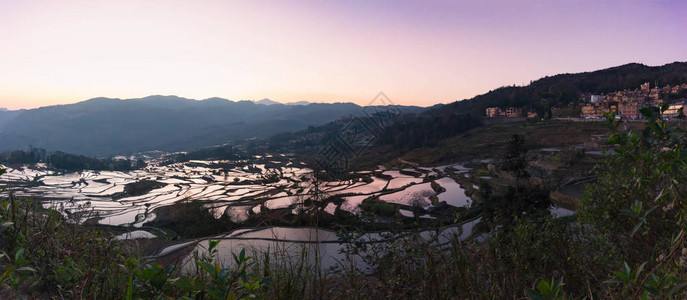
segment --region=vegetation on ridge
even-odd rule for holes
[[[484,116],[486,107],[520,107],[535,110],[541,116],[548,118],[552,116],[552,108],[556,107],[563,108],[578,100],[583,93],[605,93],[627,89],[634,89],[646,82],[657,83],[662,86],[683,83],[687,82],[687,62],[677,62],[661,66],[653,67],[635,63],[615,67],[596,71],[571,74],[563,74],[548,76],[532,82],[526,86],[516,86],[502,87],[484,94],[468,99],[451,103],[425,112],[426,114],[469,113],[474,116]]]

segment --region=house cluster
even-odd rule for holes
[[[634,119],[639,118],[641,109],[646,107],[663,105],[663,96],[670,94],[678,94],[683,90],[687,90],[687,83],[679,85],[651,88],[651,84],[648,82],[641,85],[640,89],[619,91],[603,95],[583,94],[581,101],[586,104],[581,108],[581,116],[585,118],[601,118],[606,113],[616,112],[614,113],[625,118]],[[684,105],[683,100],[672,104],[668,111],[664,112],[664,117],[672,117],[677,116],[677,110]]]
[[[657,87],[651,88],[651,83],[647,82],[640,86],[640,89],[619,91],[601,95],[586,93],[581,96],[581,117],[589,119],[596,119],[601,118],[607,113],[615,112],[617,115],[627,119],[636,119],[640,117],[640,109],[653,106],[663,106],[665,95],[678,94],[682,91],[687,89],[687,83],[671,86]],[[499,107],[488,107],[486,110],[486,116],[490,118],[501,117],[506,117],[511,118],[523,116],[523,109],[516,107],[510,107],[503,109]],[[663,118],[673,118],[677,116],[681,108],[687,106],[687,99],[680,99],[673,102],[663,114]],[[533,109],[526,112],[527,118],[537,118],[537,113]],[[554,113],[557,108],[551,108]]]
[[[505,109],[501,109],[500,107],[490,107],[486,109],[486,116],[491,118],[498,117],[507,117],[511,118],[518,117],[523,117],[523,109],[516,107],[509,107]],[[533,110],[529,110],[527,113],[527,118],[533,118],[537,117],[537,113]]]
[[[513,107],[509,107],[505,109],[501,109],[500,107],[488,107],[490,108],[486,108],[486,113],[487,117],[520,117],[522,114],[522,108]]]

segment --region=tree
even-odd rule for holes
[[[526,170],[527,165],[528,165],[526,157],[527,151],[523,146],[525,141],[523,137],[517,134],[513,134],[509,142],[505,153],[503,159],[503,165],[502,169],[506,171],[512,172],[517,178],[528,178],[529,176]]]
[[[540,213],[544,213],[548,214],[548,209],[551,204],[548,191],[541,187],[530,184],[527,180],[530,177],[526,170],[527,165],[526,150],[523,146],[525,141],[522,136],[516,134],[512,135],[503,158],[503,170],[511,172],[517,180],[513,186],[509,186],[505,192],[501,194],[494,193],[489,189],[480,188],[486,192],[482,196],[486,199],[482,205],[483,217],[493,226],[502,226],[507,230],[515,224],[518,218],[534,216]]]

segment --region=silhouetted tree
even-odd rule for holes
[[[503,165],[502,169],[506,171],[512,172],[517,178],[525,178],[530,177],[526,170],[527,165],[528,165],[526,157],[527,151],[523,146],[525,141],[523,137],[517,134],[513,134],[510,139],[505,153],[503,159]]]

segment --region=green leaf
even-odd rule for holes
[[[612,272],[616,277],[616,279],[611,279],[611,281],[615,283],[622,282],[629,282],[629,278],[625,273],[618,271],[614,271]]]
[[[9,266],[8,266],[4,273],[3,272],[2,278],[8,278],[10,274],[12,274],[15,268],[15,266],[11,265]]]
[[[24,248],[23,250],[23,248],[20,249],[16,251],[14,259],[15,259],[15,263],[20,262],[18,261],[23,261]]]
[[[157,272],[156,270],[151,267],[145,269],[142,274],[142,279],[149,280],[153,278],[153,277]]]
[[[220,240],[209,240],[208,243],[209,243],[208,250],[210,253],[220,242]]]
[[[538,290],[544,294],[546,294],[544,295],[550,294],[550,289],[547,281],[545,280],[541,280],[538,285]]]
[[[187,277],[183,276],[172,280],[170,280],[173,284],[175,286],[183,290],[189,291],[194,290],[195,286],[191,279]]]
[[[640,297],[641,300],[648,300],[648,295],[647,291],[644,291],[644,292]]]
[[[127,285],[126,295],[125,299],[127,300],[131,300],[133,296],[133,275],[129,275]]]
[[[207,262],[200,261],[196,261],[196,264],[204,270],[209,274],[214,276],[216,274],[215,271],[215,267],[211,264]]]
[[[633,282],[637,282],[637,279],[638,281],[640,275],[644,269],[647,263],[648,262],[645,262],[641,264],[637,270],[633,279]]]
[[[634,217],[636,216],[634,212],[632,210],[626,209],[620,209],[620,214],[630,217]]]

